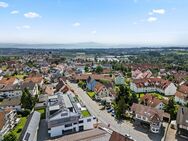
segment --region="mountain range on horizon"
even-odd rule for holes
[[[151,45],[127,44],[110,44],[106,43],[88,42],[82,42],[78,43],[65,43],[61,44],[57,43],[52,43],[46,44],[48,43],[40,43],[35,44],[27,43],[0,43],[0,48],[25,48],[42,49],[52,49],[50,48],[59,49],[78,49],[97,48],[95,49],[104,48],[154,48],[171,47],[184,47],[182,48],[188,47],[188,46],[184,46],[166,45]]]

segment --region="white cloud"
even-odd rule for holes
[[[75,27],[79,27],[81,24],[78,22],[76,22],[72,25]]]
[[[15,11],[12,11],[9,13],[14,14],[19,14],[19,11],[17,10],[13,10]]]
[[[21,26],[17,26],[16,29],[28,29],[32,28],[28,25],[25,25]]]
[[[97,32],[98,31],[95,30],[91,31],[91,34],[96,34]]]
[[[0,8],[7,8],[8,7],[8,3],[2,2],[0,2]]]
[[[153,12],[149,12],[148,15],[153,15]]]
[[[157,21],[157,18],[155,17],[150,17],[146,20],[149,22],[153,22]]]
[[[38,13],[32,12],[27,12],[29,13],[25,13],[24,16],[27,18],[40,18],[41,17]]]
[[[166,10],[165,12],[165,9],[153,9],[152,12],[158,14],[162,14],[160,15],[165,14]]]

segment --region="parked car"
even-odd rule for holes
[[[115,111],[113,110],[111,114],[111,116],[115,117],[113,116],[115,116]]]
[[[113,111],[112,107],[111,109],[107,110],[108,114],[109,113]]]
[[[101,109],[100,107],[100,110],[105,110],[105,109],[104,105]]]
[[[106,110],[110,110],[112,108],[110,107],[106,107]]]

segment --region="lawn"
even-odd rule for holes
[[[45,119],[45,109],[37,109],[39,110],[35,110],[40,113],[41,113],[41,119]]]
[[[95,92],[88,92],[86,93],[90,96],[89,97],[93,98],[95,96]]]
[[[149,93],[151,94],[158,98],[158,99],[162,99],[160,100],[164,99],[163,96],[157,93]]]
[[[153,95],[159,99],[164,99],[164,98],[161,94],[157,93],[149,93],[147,94]],[[140,94],[140,98],[144,96],[146,94],[142,93]],[[136,94],[138,98],[139,98],[139,94]]]
[[[136,94],[139,99],[139,95],[140,95],[140,98],[144,96],[146,94],[142,93],[141,94]]]
[[[26,75],[20,74],[16,75],[14,75],[15,77],[19,79],[23,79]]]
[[[89,117],[90,115],[89,111],[88,110],[85,110],[81,111],[82,116],[85,117]]]
[[[18,140],[19,138],[21,133],[23,128],[24,128],[25,125],[27,120],[27,117],[21,117],[20,121],[19,122],[14,128],[12,131],[16,136]]]
[[[1,70],[2,69],[4,71],[8,70],[7,69],[7,67],[6,66],[2,66]]]

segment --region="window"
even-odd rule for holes
[[[87,122],[91,122],[91,119],[87,119]]]
[[[80,120],[79,123],[83,123],[83,120]]]
[[[71,124],[65,124],[65,128],[70,127],[73,125]]]
[[[76,125],[78,123],[76,122],[72,124]]]

